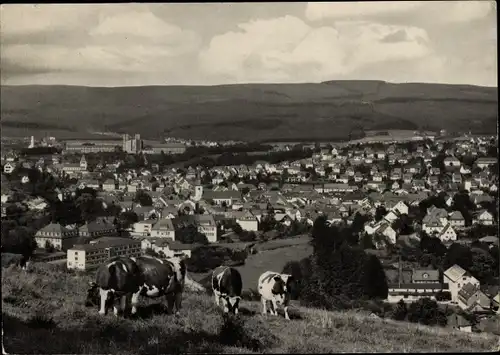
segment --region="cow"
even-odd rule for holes
[[[143,284],[142,275],[135,261],[127,257],[115,257],[110,259],[107,263],[100,266],[97,271],[95,281],[90,283],[90,288],[87,293],[87,306],[99,304],[99,315],[105,315],[110,302],[114,307],[114,314],[118,316],[119,307],[116,303],[119,299],[122,310],[126,310],[126,306],[127,297],[138,289]]]
[[[288,274],[282,274],[270,271],[266,271],[258,278],[258,291],[261,297],[262,307],[262,314],[267,314],[267,302],[271,300],[272,308],[270,311],[272,315],[277,315],[277,306],[282,305],[284,310],[285,318],[289,321],[288,307],[292,286],[294,282],[293,276]]]
[[[141,295],[154,298],[162,296],[166,296],[168,312],[172,313],[175,304],[177,314],[181,310],[182,296],[186,281],[186,266],[184,260],[180,258],[175,258],[164,259],[148,256],[135,257],[130,258],[135,261],[142,274],[144,282],[137,291],[132,294],[131,302],[132,306],[132,314],[137,313],[137,305],[139,296]]]
[[[177,258],[163,259],[147,256],[140,257],[119,257],[112,259],[106,264],[99,268],[96,275],[96,282],[91,283],[91,287],[87,294],[87,305],[93,305],[96,297],[96,290],[99,289],[100,301],[100,307],[99,314],[105,314],[108,303],[116,303],[116,298],[119,297],[122,310],[128,309],[129,302],[132,306],[131,314],[136,314],[139,295],[153,298],[165,296],[167,300],[168,312],[172,313],[175,304],[178,313],[181,307],[182,293],[184,289],[186,274],[186,266],[184,261]],[[114,314],[118,315],[118,307],[114,306]]]
[[[242,279],[240,273],[235,269],[231,267],[219,266],[213,271],[212,278],[212,289],[214,293],[216,305],[219,306],[221,302],[225,313],[229,313],[238,314],[239,308],[239,301],[241,300],[242,284]]]

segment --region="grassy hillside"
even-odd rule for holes
[[[120,132],[138,132],[151,138],[163,134],[194,139],[235,139],[250,140],[257,136],[259,140],[320,138],[327,139],[340,138],[345,139],[352,129],[413,129],[424,127],[431,129],[470,130],[475,132],[494,131],[496,127],[497,105],[497,88],[490,88],[462,85],[414,84],[394,84],[378,81],[332,81],[318,84],[262,84],[207,86],[161,86],[106,88],[65,86],[2,86],[1,91],[2,128],[11,129],[27,124],[30,130],[68,131],[105,130]]]
[[[133,319],[115,318],[112,314],[102,317],[97,314],[97,308],[84,308],[85,291],[90,277],[53,270],[47,266],[36,265],[29,274],[14,268],[2,269],[2,313],[4,332],[4,346],[7,353],[40,354],[63,353],[154,354],[177,353],[311,353],[361,352],[490,351],[498,347],[499,337],[485,334],[467,334],[441,329],[369,318],[366,314],[350,312],[332,312],[294,307],[290,310],[292,321],[286,321],[281,317],[259,315],[259,304],[254,302],[242,302],[242,312],[238,318],[224,319],[210,297],[204,294],[186,293],[181,314],[177,317],[163,314],[157,303],[141,301],[140,317]]]

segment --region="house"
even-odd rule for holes
[[[108,221],[104,220],[100,221],[94,221],[87,223],[82,226],[78,228],[78,232],[81,237],[93,238],[97,238],[105,236],[111,236],[117,234],[116,226]]]
[[[480,210],[475,214],[473,218],[473,224],[489,225],[493,225],[494,223],[493,215],[489,212],[485,210]]]
[[[448,166],[452,167],[458,167],[462,164],[461,163],[456,157],[452,156],[444,159],[444,164],[447,168]]]
[[[476,166],[482,169],[489,167],[491,165],[498,164],[498,159],[493,157],[481,157],[476,160],[475,163]]]
[[[224,205],[230,207],[234,200],[240,199],[241,195],[242,194],[238,191],[229,190],[225,191],[221,191],[205,190],[203,192],[203,199],[208,200],[213,200],[215,204],[220,205]]]
[[[480,285],[479,281],[468,272],[459,266],[455,264],[444,272],[443,277],[443,281],[448,284],[448,286],[451,296],[451,301],[454,303],[458,303],[458,293],[462,287],[469,283],[475,286],[479,287]]]
[[[248,231],[258,231],[258,221],[256,217],[249,211],[246,211],[239,214],[236,219],[236,223],[240,225],[243,230]]]
[[[454,212],[450,213],[448,220],[452,227],[457,228],[464,228],[465,226],[465,220],[461,212],[459,211],[452,211]]]
[[[412,302],[425,297],[426,298],[436,299],[436,294],[448,289],[448,285],[439,281],[439,273],[435,270],[403,270],[400,263],[397,275],[397,280],[388,278],[388,294],[387,301],[390,303],[396,303],[402,300],[405,302]]]
[[[168,238],[172,240],[175,240],[175,229],[173,225],[172,220],[169,218],[163,218],[165,219],[160,219],[154,224],[150,230],[150,233],[151,237],[162,238]]]
[[[105,191],[114,191],[116,187],[116,182],[112,179],[108,179],[104,181],[102,185],[102,189]]]
[[[65,227],[57,223],[50,223],[50,224],[42,228],[36,232],[35,236],[35,240],[39,248],[43,248],[47,245],[51,245],[56,249],[64,251],[72,247],[79,237],[78,230],[72,230]]]
[[[134,223],[133,225],[133,229],[131,232],[132,235],[137,236],[150,236],[151,234],[152,229],[156,222],[156,220],[154,219],[146,219],[148,220],[144,220]]]
[[[158,253],[163,253],[166,258],[174,257],[178,257],[185,258],[183,257],[191,258],[191,251],[200,245],[194,244],[186,244],[174,241],[166,240],[156,240],[150,241],[144,240],[140,242],[143,250],[150,248],[151,249]]]
[[[195,218],[196,223],[198,230],[198,232],[205,234],[205,235],[210,243],[213,243],[217,242],[217,226],[213,216],[211,215],[196,215]]]
[[[4,166],[4,173],[9,174],[10,174],[14,171],[16,167],[16,163],[12,162],[7,162]]]
[[[447,317],[447,326],[451,328],[459,330],[464,332],[468,332],[468,333],[472,332],[472,322],[464,318],[463,316],[456,313],[453,313]]]
[[[141,255],[141,242],[137,240],[129,238],[114,238],[103,241],[99,241],[95,243],[82,245],[75,245],[71,248],[67,250],[67,269],[87,270],[95,268],[102,264],[112,257],[118,256],[137,257]]]
[[[392,208],[391,210],[399,212],[399,214],[408,214],[409,209],[405,202],[401,201],[398,201]]]
[[[443,243],[451,241],[456,241],[457,239],[457,235],[450,223],[449,223],[445,225],[445,226],[437,236]]]
[[[478,286],[470,283],[466,283],[458,292],[458,304],[461,309],[466,310],[471,310],[474,308],[485,309],[489,309],[490,305],[490,299],[480,290]]]

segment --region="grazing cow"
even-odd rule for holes
[[[117,315],[119,309],[115,302],[120,301],[122,310],[126,309],[127,296],[136,291],[143,282],[141,273],[135,262],[131,258],[123,257],[116,257],[111,259],[105,264],[99,267],[96,274],[96,281],[90,283],[90,288],[87,293],[87,305],[99,304],[99,314],[104,315],[110,303],[114,305],[114,314]]]
[[[271,271],[267,271],[259,277],[258,284],[258,291],[261,296],[261,300],[263,308],[262,314],[267,314],[267,302],[271,300],[272,308],[270,311],[272,315],[277,315],[277,308],[280,304],[284,307],[285,318],[289,320],[288,309],[288,305],[290,298],[290,292],[294,281],[292,276],[287,274],[281,274]]]
[[[218,307],[221,301],[224,308],[224,313],[230,312],[238,315],[239,307],[239,301],[241,300],[242,284],[242,279],[240,273],[235,269],[231,267],[219,266],[214,271],[212,275],[212,287],[215,297],[215,301]]]
[[[179,258],[174,258],[164,259],[148,256],[135,257],[130,258],[135,261],[143,277],[143,282],[136,292],[132,293],[132,314],[137,313],[137,305],[139,296],[141,295],[154,298],[162,296],[165,296],[167,300],[168,313],[172,313],[175,304],[177,314],[180,311],[182,298],[182,294],[184,290],[187,270],[184,260]]]
[[[107,304],[115,301],[116,297],[120,298],[122,309],[126,309],[130,300],[132,308],[131,313],[136,314],[138,300],[141,295],[154,298],[162,296],[166,296],[169,312],[171,313],[175,304],[178,312],[180,310],[186,275],[186,267],[184,261],[177,258],[163,259],[146,256],[128,258],[120,257],[111,259],[109,263],[100,267],[96,276],[96,282],[92,284],[87,296],[87,305],[94,303],[97,288],[99,288],[100,296],[100,314],[105,314]],[[115,315],[119,312],[116,306],[114,310]]]

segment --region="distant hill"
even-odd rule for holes
[[[104,131],[138,133],[150,138],[166,135],[192,139],[276,140],[283,139],[345,139],[352,130],[415,129],[422,128],[427,130],[470,131],[474,133],[496,133],[497,111],[497,88],[462,85],[450,85],[417,83],[395,84],[378,81],[329,81],[324,83],[304,84],[254,84],[207,86],[156,86],[111,88],[68,86],[1,86],[1,107],[2,129],[19,131],[20,127],[30,131],[71,132]]]

